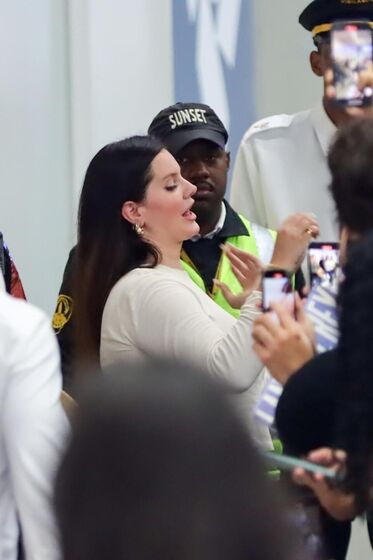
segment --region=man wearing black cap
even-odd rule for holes
[[[286,237],[288,244],[294,243],[286,228],[290,226],[294,237],[302,234],[306,224],[310,224],[310,216],[291,217],[279,235],[279,243],[274,243],[276,233],[251,222],[235,212],[224,198],[227,184],[227,176],[229,168],[229,153],[225,151],[228,134],[221,120],[209,106],[197,103],[177,103],[160,112],[154,119],[148,129],[149,134],[158,137],[179,162],[183,177],[198,187],[193,197],[195,201],[193,208],[200,228],[200,233],[190,240],[184,242],[181,256],[184,267],[193,279],[222,307],[234,316],[238,316],[239,310],[232,307],[226,298],[230,299],[223,285],[227,285],[232,293],[241,293],[242,288],[232,269],[223,247],[228,243],[257,257],[266,265],[272,262],[285,268],[292,267],[277,250],[280,242]]]
[[[352,117],[345,109],[337,105],[324,95],[322,100],[317,106],[310,110],[291,115],[277,115],[262,120],[250,127],[242,139],[233,172],[231,201],[238,210],[245,213],[250,212],[251,218],[264,226],[276,228],[285,217],[295,212],[304,211],[312,212],[317,216],[320,227],[320,239],[327,241],[337,241],[338,234],[334,218],[333,204],[327,188],[330,181],[330,177],[326,161],[327,152],[336,128]],[[324,77],[326,69],[330,66],[330,31],[332,23],[337,20],[364,20],[373,21],[373,0],[314,0],[304,9],[299,18],[299,22],[304,28],[312,33],[314,43],[317,49],[310,54],[311,69],[317,76]]]

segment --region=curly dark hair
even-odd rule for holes
[[[335,203],[340,225],[348,228],[353,232],[361,235],[373,228],[373,119],[355,119],[339,130],[329,152],[328,161],[332,176],[332,180],[329,188]]]
[[[365,509],[368,503],[372,479],[373,453],[373,280],[373,233],[369,232],[361,241],[355,243],[351,250],[345,272],[345,279],[341,287],[339,299],[341,307],[340,326],[340,341],[338,346],[339,376],[337,415],[337,444],[348,452],[348,470],[347,488],[355,493],[360,510]]]

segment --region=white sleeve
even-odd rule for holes
[[[255,156],[255,147],[250,137],[245,136],[241,141],[235,162],[232,176],[230,196],[230,202],[233,208],[238,212],[248,217],[248,219],[265,227],[268,227],[258,167]]]
[[[184,285],[168,279],[159,279],[151,285],[137,293],[138,297],[133,304],[131,314],[134,318],[134,344],[148,355],[160,357],[166,356],[172,359],[183,359],[191,361],[215,378],[226,385],[231,391],[242,392],[246,390],[253,384],[263,367],[253,351],[251,334],[253,319],[259,312],[255,304],[258,298],[257,292],[250,297],[242,308],[240,319],[234,320],[228,315],[229,327],[227,331],[222,330],[213,318],[206,313],[196,295]],[[221,309],[216,306],[221,314]]]
[[[27,560],[54,560],[60,557],[55,521],[51,501],[53,497],[54,478],[68,430],[68,421],[60,404],[61,382],[59,355],[55,337],[46,317],[32,308],[35,313],[32,317],[32,329],[24,329],[19,340],[15,338],[7,360],[8,368],[7,376],[8,382],[5,390],[0,422],[9,469],[13,493],[20,521]],[[25,314],[25,322],[30,318]]]

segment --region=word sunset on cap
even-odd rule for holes
[[[208,124],[205,116],[206,110],[202,109],[194,108],[188,108],[183,110],[180,110],[172,114],[168,117],[171,124],[171,129],[175,129],[176,127],[181,126],[188,123],[197,122]]]

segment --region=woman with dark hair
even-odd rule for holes
[[[118,365],[97,382],[82,399],[70,442],[57,477],[55,500],[64,560],[165,560],[291,560],[292,540],[275,487],[267,480],[246,432],[217,387],[209,383],[200,372],[193,372],[188,366],[155,362],[121,369]]]
[[[255,290],[248,297],[241,310],[240,319],[235,319],[220,307],[191,280],[180,264],[180,251],[182,242],[198,233],[199,227],[191,210],[196,187],[181,177],[179,165],[170,153],[155,139],[148,137],[134,137],[104,147],[92,160],[87,170],[80,201],[75,292],[75,310],[78,357],[85,361],[100,360],[103,367],[118,362],[124,363],[139,362],[149,358],[162,358],[183,359],[195,364],[224,385],[228,392],[235,393],[234,399],[258,445],[271,449],[271,440],[267,427],[251,422],[251,414],[265,381],[260,362],[250,348],[252,321],[259,312],[256,304],[260,296]]]
[[[101,149],[92,160],[87,170],[80,199],[75,293],[77,324],[76,333],[78,340],[79,358],[86,357],[90,360],[99,357],[101,322],[104,305],[111,289],[120,278],[130,271],[146,263],[151,266],[158,264],[160,255],[156,247],[146,240],[144,236],[138,235],[135,225],[123,218],[122,209],[124,201],[131,200],[135,203],[143,200],[150,177],[150,166],[152,161],[162,149],[162,144],[146,138],[134,138],[129,140],[110,144]]]

